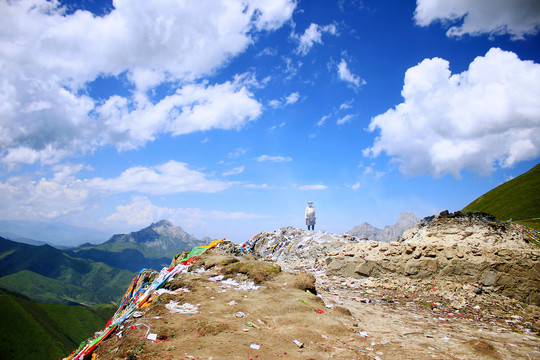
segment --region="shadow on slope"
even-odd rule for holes
[[[73,306],[54,304],[40,304],[17,294],[0,289],[0,334],[0,359],[23,359],[44,360],[57,359],[66,355],[83,340],[94,333],[95,329],[102,327],[107,320],[115,310],[115,306],[104,307],[99,310],[81,306]]]

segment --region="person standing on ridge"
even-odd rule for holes
[[[308,230],[314,230],[314,227],[316,219],[316,214],[315,209],[313,206],[313,202],[309,200],[305,213],[305,219]]]

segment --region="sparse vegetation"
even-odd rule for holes
[[[249,256],[245,256],[241,261],[231,262],[224,266],[220,270],[223,275],[235,275],[239,273],[245,275],[254,281],[254,283],[258,284],[275,276],[281,272],[281,267],[276,264],[261,262],[254,259],[250,259]]]

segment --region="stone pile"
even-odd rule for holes
[[[260,258],[276,261],[294,261],[304,259],[318,259],[323,258],[352,242],[357,240],[355,237],[347,234],[340,235],[321,231],[311,231],[299,229],[291,226],[287,226],[271,232],[261,232],[240,246],[243,252],[250,253]]]

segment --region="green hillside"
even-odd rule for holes
[[[92,335],[97,329],[101,329],[116,310],[116,306],[111,306],[97,310],[87,307],[37,303],[25,298],[0,289],[0,334],[0,359],[19,359],[48,360],[61,358],[67,355],[83,341]]]
[[[540,218],[540,163],[534,167],[534,168],[523,174],[501,185],[481,196],[472,202],[463,209],[464,212],[478,211],[488,213],[503,221],[511,219],[519,223],[536,229],[540,229],[540,221],[536,218]]]
[[[0,286],[4,288],[27,296],[37,301],[43,302],[68,304],[79,303],[88,305],[106,303],[115,303],[119,301],[135,274],[129,271],[116,269],[102,263],[73,258],[63,252],[48,245],[36,246],[18,243],[0,238]]]
[[[75,250],[71,249],[63,251],[72,257],[90,260],[96,262],[101,262],[115,268],[122,269],[134,272],[138,272],[143,268],[160,269],[164,267],[169,266],[171,262],[171,258],[164,257],[158,258],[146,258],[141,252],[136,249],[131,249],[125,248],[120,251],[109,251],[97,249],[94,245],[86,246],[86,248],[80,247]]]

